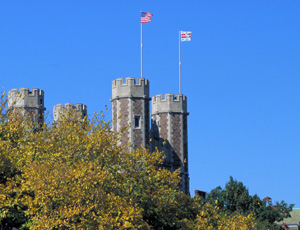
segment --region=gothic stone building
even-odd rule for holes
[[[130,127],[121,140],[123,145],[130,143],[133,150],[141,145],[149,147],[150,151],[154,151],[157,147],[161,151],[163,151],[166,156],[164,164],[169,170],[173,171],[180,168],[182,181],[181,188],[186,194],[189,194],[188,154],[187,119],[188,114],[187,109],[187,97],[181,94],[174,96],[174,94],[157,95],[152,97],[151,129],[150,126],[150,112],[149,81],[143,78],[138,78],[137,83],[135,78],[129,77],[124,80],[121,78],[117,79],[112,82],[112,104],[113,130],[117,133],[123,127]]]
[[[121,144],[129,146],[133,150],[142,145],[153,151],[157,148],[158,150],[163,151],[166,157],[163,165],[171,171],[181,168],[181,190],[189,195],[188,153],[187,120],[188,113],[187,110],[187,97],[181,94],[174,95],[174,94],[157,95],[150,98],[149,93],[149,80],[142,78],[137,79],[130,77],[124,80],[121,78],[117,79],[112,82],[112,118],[113,130],[116,132],[120,131],[122,127],[129,127],[124,135],[121,139]],[[29,88],[21,88],[19,92],[17,89],[10,90],[8,94],[8,108],[18,110],[25,116],[29,116],[38,124],[44,123],[44,91],[34,88],[30,92]],[[82,114],[82,118],[87,115],[87,105],[79,104],[66,103],[65,106],[58,104],[53,107],[53,121],[58,123],[60,115],[63,111],[72,109]],[[150,127],[150,101],[152,101],[151,128]]]

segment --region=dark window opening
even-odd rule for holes
[[[133,127],[137,128],[140,128],[140,116],[135,116],[134,121],[135,126]]]

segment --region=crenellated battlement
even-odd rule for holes
[[[132,85],[139,86],[148,85],[149,83],[149,81],[147,79],[143,78],[138,78],[138,82],[136,82],[136,78],[134,77],[128,77],[126,78],[125,79],[125,83],[123,78],[119,78],[115,80],[113,80],[112,85],[113,83],[113,88],[116,87],[121,87],[134,86]]]
[[[187,113],[187,97],[181,94],[177,94],[175,97],[174,94],[165,94],[164,98],[162,94],[161,94],[153,97],[152,98],[152,114],[163,113],[168,113],[172,112],[179,113]]]
[[[32,88],[31,92],[29,88],[20,88],[20,90],[17,89],[13,89],[8,92],[8,108],[15,107],[20,107],[39,108],[43,108],[44,106],[44,91],[37,88]]]
[[[149,98],[149,81],[146,79],[142,78],[138,78],[138,79],[137,83],[135,77],[129,77],[125,78],[125,82],[124,83],[123,78],[119,78],[113,81],[112,84],[112,100],[119,98],[138,97]]]
[[[61,114],[65,111],[75,110],[76,112],[80,113],[82,118],[84,118],[87,114],[87,106],[81,103],[77,103],[76,102],[75,107],[73,103],[65,103],[64,105],[62,104],[58,104],[53,107],[53,118],[54,122],[57,122],[59,120],[60,114]]]
[[[15,88],[16,89],[11,89],[9,92],[9,94],[17,96],[16,95],[22,94],[20,95],[25,96],[34,97],[39,96],[44,96],[44,91],[37,88],[32,88],[31,92],[29,88],[20,88],[20,90],[19,90]]]

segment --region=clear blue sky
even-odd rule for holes
[[[50,115],[55,104],[71,102],[87,104],[89,113],[104,110],[107,104],[110,109],[111,85],[112,80],[122,77],[140,77],[140,9],[153,13],[152,22],[144,24],[144,77],[150,80],[151,95],[170,93],[178,93],[178,29],[192,31],[192,41],[182,43],[182,93],[188,96],[189,160],[190,184],[191,195],[196,188],[208,192],[219,185],[224,186],[231,176],[245,184],[249,189],[251,194],[257,194],[262,198],[269,196],[278,201],[283,200],[300,208],[300,181],[299,177],[300,155],[300,64],[300,0],[294,0],[234,0],[193,0],[189,1],[135,0],[102,1],[56,0],[2,0],[0,4],[0,86],[7,90],[24,87],[44,89],[45,93],[45,104]],[[111,109],[107,115],[107,119],[111,119]]]

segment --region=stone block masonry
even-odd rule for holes
[[[125,127],[129,127],[125,133],[121,138],[121,144],[125,145],[129,145],[132,150],[135,150],[138,146],[142,145],[147,147],[150,143],[149,150],[153,151],[157,148],[161,151],[163,151],[166,156],[164,164],[166,168],[172,171],[181,168],[181,175],[182,179],[181,188],[186,194],[189,194],[188,156],[187,141],[187,98],[183,95],[166,94],[164,98],[160,95],[152,97],[152,110],[151,131],[149,121],[149,100],[149,81],[143,78],[139,78],[137,82],[135,78],[130,77],[124,80],[120,78],[112,81],[112,95],[113,131],[118,132]]]
[[[32,88],[32,91],[28,88],[20,88],[20,90],[16,89],[13,89],[8,92],[8,110],[12,110],[20,112],[22,115],[26,117],[26,119],[30,119],[33,123],[41,125],[44,123],[44,112],[46,109],[44,106],[44,91],[37,88]]]
[[[172,94],[166,94],[164,99],[162,95],[159,95],[152,97],[152,117],[151,135],[157,138],[165,140],[165,147],[159,146],[163,141],[154,141],[151,145],[152,152],[156,148],[163,150],[166,156],[166,160],[165,164],[169,166],[171,171],[173,171],[179,168],[181,169],[181,176],[182,180],[181,185],[181,189],[187,194],[189,194],[189,178],[188,169],[187,134],[187,118],[188,114],[187,109],[187,98],[179,93],[176,97]],[[152,127],[156,127],[155,129]]]
[[[83,104],[79,103],[75,104],[75,107],[73,103],[65,103],[64,107],[63,104],[58,104],[53,107],[53,120],[54,122],[58,122],[61,116],[64,112],[67,112],[71,110],[76,111],[78,114],[82,119],[86,116],[87,116],[87,106]]]
[[[137,82],[135,78],[131,77],[127,77],[124,83],[122,78],[117,79],[112,82],[112,98],[111,100],[113,104],[113,131],[118,132],[123,128],[128,127],[128,129],[125,133],[121,138],[121,143],[125,145],[129,144],[129,148],[133,150],[137,149],[141,145],[145,146],[149,146],[149,116],[150,118],[149,109],[149,102],[152,98],[149,98],[149,81],[143,78],[139,78]]]

